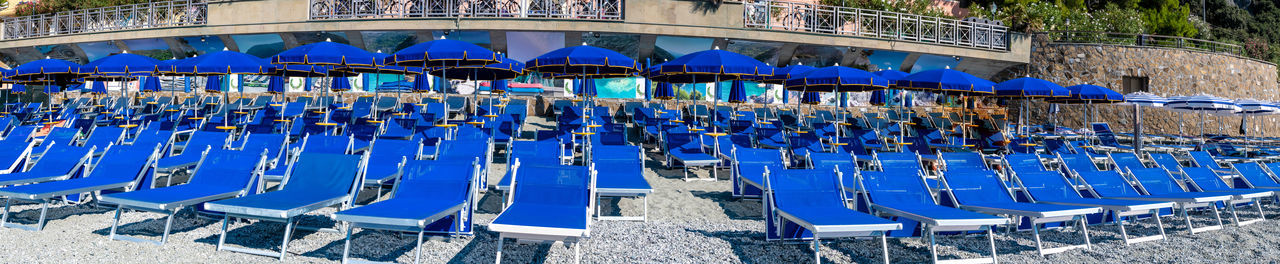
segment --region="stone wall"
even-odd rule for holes
[[[1042,34],[1032,40],[1030,75],[1064,85],[1091,84],[1102,86],[1124,93],[1122,81],[1125,76],[1149,77],[1149,92],[1162,96],[1209,94],[1232,99],[1251,98],[1267,101],[1279,101],[1280,96],[1277,92],[1277,70],[1274,64],[1230,55],[1164,48],[1082,44],[1050,44]],[[1198,121],[1204,120],[1205,133],[1223,133],[1239,135],[1241,116],[1201,116],[1194,113],[1181,114],[1163,109],[1143,108],[1144,131],[1150,133],[1178,133],[1180,120],[1184,122],[1184,134],[1199,134]],[[1107,105],[1096,107],[1096,121],[1109,122],[1115,131],[1130,132],[1133,122],[1133,106]],[[1280,129],[1275,116],[1249,117],[1248,126],[1250,136],[1265,135],[1280,136]],[[1058,117],[1060,124],[1075,128],[1084,127],[1086,106],[1062,105]],[[1047,103],[1032,103],[1029,120],[1037,125],[1049,120]],[[1010,75],[1025,75],[1027,70],[1013,70]]]

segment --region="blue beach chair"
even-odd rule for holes
[[[351,237],[354,228],[372,229],[418,233],[418,239],[415,245],[415,264],[420,260],[422,239],[424,234],[462,235],[473,234],[472,223],[473,218],[472,213],[478,201],[480,167],[477,160],[469,163],[450,161],[409,160],[403,167],[403,172],[398,175],[395,181],[395,186],[389,199],[336,213],[336,220],[350,223],[346,231],[342,261],[349,261]]]
[[[600,198],[609,197],[624,198],[622,197],[640,198],[644,204],[641,216],[605,216],[596,208],[597,219],[604,220],[620,220],[647,221],[647,196],[655,190],[643,176],[644,166],[643,150],[638,146],[598,146],[593,149],[594,152],[590,160],[596,165],[597,173],[602,176],[597,177],[596,192]]]
[[[204,151],[210,149],[223,149],[228,145],[231,139],[230,133],[224,132],[196,131],[191,136],[184,144],[176,144],[171,153],[157,162],[157,168],[158,172],[167,173],[186,169],[198,163]]]
[[[382,192],[382,188],[389,183],[400,176],[401,172],[398,165],[402,163],[406,160],[416,160],[422,151],[422,145],[414,141],[402,140],[379,139],[373,142],[370,152],[368,164],[365,171],[365,177],[362,184],[367,187],[373,186],[377,188],[375,195],[380,196]]]
[[[991,255],[983,258],[948,260],[949,261],[995,262],[998,257],[994,243],[994,226],[1009,224],[1009,219],[969,211],[936,204],[933,195],[925,183],[924,178],[918,170],[914,171],[904,169],[880,171],[858,171],[853,167],[855,177],[846,181],[853,180],[852,184],[845,183],[845,190],[856,194],[858,207],[874,215],[894,219],[903,224],[902,232],[889,232],[895,236],[914,236],[917,230],[922,238],[927,237],[931,256],[936,264],[938,260],[936,240],[937,232],[974,231],[985,231],[990,244]]]
[[[13,140],[0,140],[0,175],[12,173],[19,171],[27,162],[30,157],[36,143],[15,139]]]
[[[1123,240],[1127,244],[1166,239],[1163,224],[1159,214],[1161,210],[1173,208],[1174,202],[1155,202],[1117,199],[1103,199],[1091,189],[1083,190],[1078,190],[1068,182],[1059,172],[1045,170],[1038,156],[1034,154],[1011,154],[1004,156],[1002,163],[1011,177],[1011,184],[1024,190],[1031,201],[1039,203],[1096,207],[1102,208],[1110,216],[1112,221],[1119,229]],[[1150,216],[1156,223],[1159,234],[1142,237],[1130,237],[1124,223],[1126,217],[1135,218],[1144,215]],[[1081,192],[1087,194],[1089,198],[1082,197]]]
[[[512,190],[505,200],[506,207],[488,226],[489,230],[498,233],[496,261],[501,263],[503,243],[506,238],[528,241],[560,241],[574,244],[575,261],[580,261],[579,242],[590,234],[590,213],[595,208],[595,171],[588,166],[544,165],[522,167],[518,158],[512,168],[516,171],[508,188]]]
[[[1199,192],[1227,194],[1232,195],[1232,200],[1224,202],[1232,213],[1232,217],[1237,226],[1241,226],[1259,222],[1266,219],[1260,203],[1265,198],[1275,198],[1274,192],[1270,190],[1239,189],[1230,187],[1216,171],[1206,167],[1182,167],[1172,155],[1165,153],[1149,153],[1153,160],[1166,170],[1172,172],[1171,175],[1179,175],[1184,178],[1178,180],[1186,185],[1186,189]],[[1255,206],[1259,214],[1257,219],[1245,221],[1240,220],[1237,207],[1251,203]],[[1133,153],[1112,153],[1113,160],[1118,157],[1137,158]],[[1237,175],[1224,175],[1234,179]]]
[[[669,133],[664,133],[663,139],[665,144],[662,145],[666,158],[666,164],[668,168],[681,168],[684,174],[684,180],[688,181],[698,179],[688,177],[688,167],[700,167],[707,166],[712,167],[712,178],[707,180],[716,181],[716,166],[720,163],[720,159],[707,152],[703,149],[699,134],[693,133]]]
[[[88,137],[83,141],[83,146],[93,146],[100,150],[94,155],[101,155],[109,145],[121,145],[126,134],[124,128],[112,126],[103,126],[101,127],[96,127],[92,129]]]
[[[1086,215],[1100,213],[1101,209],[1097,207],[1019,202],[1015,200],[1002,179],[994,171],[986,170],[965,170],[949,168],[942,176],[942,188],[949,197],[952,203],[959,205],[959,208],[976,212],[994,215],[1002,215],[1019,219],[1028,219],[1036,242],[1036,248],[1041,256],[1048,254],[1058,253],[1073,249],[1082,248],[1088,249],[1091,245],[1087,230]],[[1041,225],[1049,223],[1059,223],[1066,224],[1073,221],[1078,223],[1083,242],[1082,244],[1050,248],[1046,248],[1041,241],[1040,231]]]
[[[109,157],[98,161],[83,177],[63,180],[0,188],[0,196],[6,197],[6,203],[4,216],[0,217],[0,221],[4,226],[36,231],[43,229],[49,203],[63,196],[88,194],[97,198],[100,191],[119,189],[126,192],[136,190],[143,181],[154,172],[154,164],[159,155],[159,145],[153,146],[135,146],[115,145],[108,148],[104,156]],[[41,212],[37,223],[33,226],[7,222],[10,211],[10,204],[15,200],[39,203],[41,207]],[[83,197],[77,197],[76,201],[84,201]]]
[[[838,166],[819,169],[787,170],[783,169],[766,170],[765,184],[766,188],[764,201],[767,237],[790,241],[812,240],[815,263],[820,263],[820,240],[824,238],[833,238],[879,236],[884,263],[890,263],[886,235],[888,231],[902,229],[902,224],[850,209],[846,205],[847,197]]]
[[[246,150],[242,151],[232,150],[206,150],[188,182],[184,184],[160,188],[102,195],[102,203],[118,204],[110,233],[109,239],[152,243],[162,246],[167,240],[174,215],[186,208],[193,208],[206,202],[237,197],[254,193],[254,179],[260,175],[266,164],[266,156],[257,151]],[[129,236],[117,233],[121,216],[125,209],[166,214],[165,227],[160,240],[151,240]]]
[[[1162,168],[1150,168],[1134,167],[1116,168],[1125,172],[1125,174],[1115,170],[1099,170],[1088,153],[1074,154],[1066,154],[1058,153],[1058,159],[1063,163],[1062,170],[1069,180],[1080,185],[1088,186],[1091,190],[1104,198],[1164,202],[1176,202],[1181,215],[1186,222],[1190,233],[1222,229],[1221,218],[1216,203],[1232,199],[1230,194],[1221,194],[1191,193],[1184,191],[1178,184],[1172,184],[1171,177],[1167,171]],[[1188,213],[1191,209],[1208,207],[1213,211],[1216,224],[1203,227],[1194,227]]]
[[[732,155],[731,162],[731,181],[733,185],[732,196],[738,198],[761,198],[765,187],[765,182],[766,168],[769,170],[779,170],[785,168],[786,164],[785,151],[780,149],[742,148],[736,147],[731,150]]]
[[[287,246],[299,217],[309,212],[331,206],[338,206],[344,209],[351,205],[358,192],[367,157],[352,155],[321,153],[302,153],[296,161],[289,166],[288,174],[283,180],[278,190],[249,196],[206,203],[206,209],[225,213],[217,250],[226,250],[251,254],[277,257],[283,260],[287,253]],[[276,252],[225,245],[229,224],[232,217],[238,218],[285,222],[286,225],[280,251]]]
[[[57,157],[37,160],[28,159],[28,163],[33,163],[26,169],[20,172],[13,172],[6,174],[0,174],[0,186],[7,186],[67,179],[79,174],[91,161],[94,147],[79,147],[62,144],[57,144],[42,151],[44,157]]]

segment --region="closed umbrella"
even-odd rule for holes
[[[995,87],[995,97],[1008,98],[1015,98],[1022,99],[1022,109],[1019,113],[1018,124],[1019,131],[1024,131],[1025,126],[1024,122],[1027,110],[1027,101],[1033,99],[1041,99],[1070,96],[1070,90],[1062,86],[1052,82],[1037,78],[1029,77],[1022,77],[998,83]]]
[[[1164,106],[1167,108],[1179,111],[1195,112],[1200,114],[1200,133],[1203,138],[1204,132],[1204,114],[1223,115],[1227,115],[1234,114],[1240,111],[1241,107],[1232,100],[1205,94],[1183,97],[1172,100]]]
[[[1134,138],[1133,142],[1135,152],[1141,155],[1143,139],[1141,112],[1141,107],[1162,107],[1169,102],[1167,98],[1144,92],[1135,92],[1124,95],[1125,100],[1122,104],[1134,106],[1134,130],[1133,128]]]
[[[1280,106],[1273,103],[1260,101],[1253,99],[1239,99],[1234,102],[1239,105],[1241,109],[1238,113],[1242,117],[1240,133],[1247,138],[1247,130],[1246,121],[1249,116],[1255,116],[1270,115],[1280,113]]]

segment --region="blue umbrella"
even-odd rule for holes
[[[319,42],[305,45],[283,51],[271,58],[271,63],[278,64],[324,65],[343,66],[355,66],[372,67],[382,64],[374,54],[357,47],[345,44],[337,43],[327,40],[324,42]]]
[[[882,106],[887,105],[888,101],[885,95],[885,90],[877,90],[872,92],[869,101],[870,104],[878,106]]]
[[[744,81],[740,80],[733,80],[730,86],[727,102],[732,103],[743,103],[747,101],[747,97],[745,93],[745,85]]]
[[[70,79],[78,75],[80,65],[65,60],[57,59],[43,59],[22,64],[12,69],[13,73],[6,77],[15,81],[40,81],[56,79]]]
[[[142,77],[142,84],[141,91],[146,92],[158,92],[162,89],[158,77]]]
[[[786,82],[786,86],[787,90],[802,91],[825,92],[857,92],[884,89],[888,87],[888,80],[863,70],[840,66],[831,66],[812,70],[802,75],[790,78]]]
[[[150,57],[127,53],[122,53],[105,57],[86,64],[78,68],[78,73],[86,78],[93,79],[131,79],[135,78],[153,76],[162,71],[162,62]]]
[[[759,79],[761,82],[775,84],[784,84],[789,79],[796,77],[802,76],[808,72],[818,68],[802,65],[794,65],[774,69],[774,73],[760,78]]]
[[[675,98],[675,94],[673,90],[672,84],[667,82],[657,82],[654,88],[652,98],[662,100],[667,100]]]
[[[821,94],[818,92],[804,92],[801,98],[800,103],[805,104],[816,105],[821,103]]]
[[[509,89],[509,80],[495,80],[490,83],[490,92],[492,93],[505,94]]]
[[[1111,103],[1121,102],[1125,99],[1123,95],[1108,88],[1095,85],[1083,84],[1066,87],[1070,94],[1065,97],[1048,100],[1053,103],[1076,104]]]
[[[13,84],[11,87],[11,93],[19,93],[17,94],[25,93],[27,89],[26,90],[26,85],[20,84]]]
[[[397,74],[401,75],[418,74],[422,73],[424,69],[420,67],[393,66],[381,64],[390,54],[378,52],[372,54],[378,64],[369,66],[365,65],[348,65],[340,67],[334,69],[334,71],[343,72],[366,73],[389,74]]]
[[[472,80],[493,80],[512,79],[524,74],[525,64],[514,60],[504,58],[503,62],[484,65],[452,67],[447,70],[443,67],[434,69],[428,72],[432,75],[443,77],[449,79]]]
[[[421,93],[423,92],[427,92],[431,91],[432,87],[431,87],[429,82],[428,75],[417,75],[414,80],[412,86],[412,91]]]
[[[333,66],[321,65],[305,65],[295,64],[291,65],[273,64],[272,72],[274,76],[293,77],[349,77],[358,76],[359,73],[351,71],[341,71]]]
[[[107,89],[104,81],[94,81],[91,87],[92,87],[90,92],[94,94],[102,95],[107,93]]]
[[[500,56],[496,53],[490,50],[468,42],[442,38],[442,39],[421,43],[399,50],[383,60],[383,65],[423,67],[450,67],[480,65],[502,62]]]
[[[657,81],[676,83],[692,83],[749,78],[756,78],[773,75],[775,68],[750,57],[736,53],[722,50],[715,49],[692,53],[675,59],[657,66],[651,73],[651,78]]]
[[[588,97],[592,97],[597,95],[597,91],[596,84],[594,79],[584,79],[576,83],[574,94],[580,96]]]
[[[337,92],[349,91],[352,87],[348,78],[344,77],[338,77],[332,79],[330,90]]]
[[[994,83],[960,71],[949,69],[937,69],[919,72],[907,76],[897,81],[897,86],[904,89],[913,90],[922,90],[948,94],[975,95],[994,94]]]
[[[217,75],[210,75],[212,76],[207,76],[204,91],[212,93],[218,93],[222,92],[222,87],[221,76]]]
[[[884,70],[873,72],[872,73],[888,80],[890,88],[893,88],[897,86],[896,82],[905,78],[911,74],[902,71],[889,69],[890,70]]]
[[[612,50],[586,45],[581,45],[562,48],[545,53],[526,62],[526,70],[545,73],[574,75],[611,76],[629,75],[639,72],[639,63],[629,57]]]
[[[201,75],[203,76],[212,75],[248,74],[251,75],[267,75],[271,74],[274,68],[271,64],[260,58],[251,55],[238,52],[224,50],[218,52],[210,53],[189,59],[182,60],[174,66],[175,73],[189,75]]]
[[[283,94],[285,91],[285,86],[286,80],[281,76],[271,76],[269,80],[267,88],[267,92],[273,94]]]
[[[1031,98],[1061,97],[1070,95],[1070,90],[1052,82],[1041,79],[1029,77],[1024,77],[998,83],[995,87],[995,97]]]

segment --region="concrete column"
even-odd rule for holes
[[[905,72],[910,72],[915,63],[921,55],[920,53],[909,53],[901,64],[899,65],[898,70]]]
[[[490,32],[490,41],[491,45],[490,49],[496,52],[507,53],[508,51],[508,45],[506,37],[506,31],[494,30]]]
[[[651,57],[655,48],[656,39],[657,35],[642,34],[639,38],[639,42],[635,45],[637,45],[637,51],[639,59],[649,58]],[[656,64],[661,63],[660,61],[654,61],[650,63]]]
[[[777,53],[777,63],[776,67],[784,67],[789,65],[794,55],[794,53],[799,44],[795,43],[784,43],[779,49]]]
[[[865,49],[859,48],[846,48],[842,53],[842,57],[840,61],[840,65],[843,66],[850,67],[854,65],[859,65],[867,63],[868,59],[866,54]]]
[[[121,40],[114,40],[110,42],[123,52],[132,53],[133,53],[131,49]]]
[[[280,33],[278,34],[281,38],[283,43],[286,50],[298,47],[300,44],[297,39],[293,34],[289,33]]]
[[[341,31],[346,35],[350,45],[363,49],[367,49],[366,44],[360,31]],[[382,51],[386,53],[394,52],[395,51]],[[372,50],[369,52],[376,52],[376,50]]]
[[[179,39],[171,37],[161,38],[165,42],[173,56],[175,58],[181,59],[186,57],[186,54],[184,50],[179,47],[183,46],[182,42]]]
[[[717,48],[721,49],[727,49],[727,46],[729,42],[727,38],[717,38],[713,39],[713,48],[719,47]]]
[[[238,46],[234,40],[230,35],[217,35],[217,36],[223,43],[227,50],[240,52],[240,50]]]
[[[582,32],[566,31],[565,34],[565,46],[568,47],[580,45],[583,43]]]

